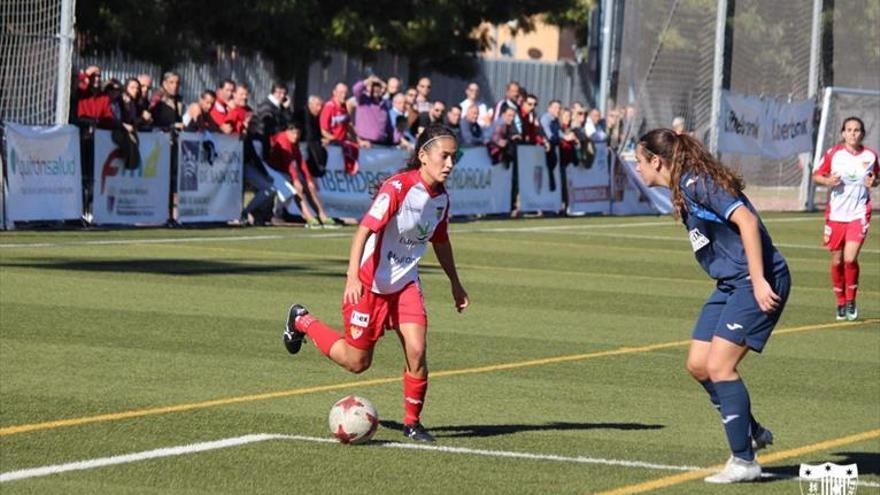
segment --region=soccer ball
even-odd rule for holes
[[[343,444],[356,444],[368,442],[376,431],[379,423],[377,411],[370,401],[361,397],[350,395],[336,402],[332,407],[329,414],[329,425],[331,433]]]

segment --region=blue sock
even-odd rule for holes
[[[705,380],[699,382],[710,396],[710,400],[714,408],[720,412],[720,404],[714,384],[709,380]],[[751,414],[750,417],[750,426],[752,435],[755,435],[763,429],[763,428]]]
[[[747,389],[741,379],[731,381],[713,382],[720,403],[722,420],[731,450],[734,456],[747,461],[754,461],[754,454],[751,443],[751,424],[750,401]]]
[[[720,411],[720,404],[717,393],[714,386],[712,381],[707,379],[699,382],[710,396],[710,400],[712,404],[715,409]]]

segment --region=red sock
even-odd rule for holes
[[[845,299],[847,302],[851,301],[855,301],[857,292],[859,275],[859,265],[857,261],[854,261],[850,263],[844,263],[845,294]]]
[[[419,422],[421,412],[426,394],[428,383],[427,375],[425,378],[416,378],[410,375],[408,372],[404,371],[403,375],[404,395],[404,405],[405,411],[404,424],[411,424]]]
[[[844,263],[837,264],[831,263],[831,275],[833,288],[837,301],[837,306],[843,306],[845,303],[845,295],[844,288],[845,284],[844,279]]]
[[[341,335],[325,324],[311,315],[307,315],[297,318],[295,325],[297,330],[307,334],[315,343],[315,344],[325,356],[329,356],[330,350],[337,341],[343,338]]]

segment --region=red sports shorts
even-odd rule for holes
[[[407,285],[399,292],[392,294],[378,294],[368,290],[364,293],[357,304],[342,303],[343,324],[345,331],[345,339],[348,344],[359,349],[370,350],[387,329],[399,329],[401,323],[411,323],[427,326],[427,318],[422,291],[419,282],[414,282]]]
[[[835,251],[842,250],[846,242],[855,242],[860,244],[864,242],[868,231],[870,218],[870,213],[867,213],[865,219],[859,219],[848,222],[827,221],[824,230],[824,245],[831,251]]]

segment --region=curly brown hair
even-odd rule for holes
[[[664,167],[668,168],[671,174],[670,185],[674,214],[676,218],[681,218],[688,210],[679,186],[683,173],[690,172],[701,177],[709,177],[719,186],[731,195],[736,196],[746,187],[740,175],[724,166],[697,140],[691,136],[676,134],[672,129],[660,128],[648,132],[640,138],[639,144],[646,158],[650,160],[654,156],[660,157]]]

